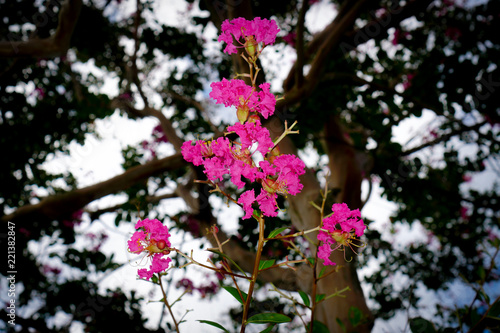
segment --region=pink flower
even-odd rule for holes
[[[275,21],[273,20],[262,19],[257,17],[250,21],[240,17],[230,21],[226,20],[222,23],[221,30],[222,32],[218,39],[219,43],[222,41],[228,43],[224,51],[227,54],[237,53],[236,47],[233,44],[233,36],[240,45],[244,45],[250,43],[262,43],[266,46],[274,43],[277,34],[279,30]]]
[[[276,201],[277,196],[276,193],[270,193],[262,189],[260,194],[255,198],[258,203],[263,215],[271,217],[277,216],[278,212],[277,211],[278,209]]]
[[[395,47],[398,44],[400,39],[403,38],[405,38],[410,35],[409,34],[408,32],[401,32],[401,30],[397,28],[394,33],[393,40],[392,38],[392,43]]]
[[[270,83],[264,83],[258,86],[262,89],[258,93],[260,103],[256,106],[256,110],[266,119],[270,116],[274,114],[276,103],[276,99],[274,95],[270,91]]]
[[[169,240],[170,235],[167,227],[157,220],[144,219],[138,221],[135,228],[138,229],[132,236],[128,243],[128,247],[130,252],[138,254],[144,252],[151,258],[151,264],[149,269],[142,269],[138,270],[139,277],[149,280],[155,273],[161,273],[167,269],[171,260],[170,258],[163,258],[163,256],[170,253],[171,244]]]
[[[290,194],[295,195],[300,192],[303,187],[298,177],[305,172],[305,165],[300,159],[292,155],[281,155],[270,136],[269,130],[262,126],[260,116],[267,118],[273,115],[276,107],[276,98],[270,91],[270,83],[261,83],[259,87],[249,86],[242,80],[238,79],[228,80],[224,78],[219,82],[213,82],[211,86],[212,90],[209,95],[219,104],[229,107],[236,107],[236,111],[239,122],[226,128],[227,132],[233,132],[239,137],[239,141],[229,141],[226,137],[207,142],[199,140],[195,142],[189,141],[183,144],[181,150],[185,160],[195,165],[204,167],[204,172],[211,181],[223,181],[227,174],[239,190],[245,186],[244,178],[252,182],[258,182],[263,186],[260,193],[256,198],[254,190],[244,192],[237,201],[243,208],[245,212],[244,220],[250,218],[253,214],[252,206],[255,201],[265,216],[276,216],[278,208],[276,200],[278,194],[286,195]],[[225,21],[222,26],[222,33],[218,39],[227,43],[226,53],[236,53],[236,46],[232,44],[235,39],[241,47],[244,47],[247,54],[245,58],[250,64],[254,63],[264,47],[274,42],[278,31],[276,22],[258,18],[248,21],[243,18],[237,18],[231,21]],[[261,158],[265,159],[256,166],[255,158]],[[260,154],[254,155],[257,150]]]
[[[259,143],[257,149],[264,157],[274,145],[273,141],[271,140],[269,131],[265,128],[260,125],[260,121],[255,123],[247,122],[245,124],[237,123],[235,125],[226,127],[229,132],[234,132],[240,137],[241,143],[241,150],[248,149],[255,143]]]
[[[161,125],[160,123],[159,125],[155,126],[152,131],[152,135],[156,138],[155,139],[154,141],[158,143],[163,142],[168,142],[168,139],[165,134]]]
[[[178,288],[182,287],[183,288],[187,291],[188,294],[192,294],[192,291],[195,289],[194,284],[191,280],[187,278],[183,278],[176,283],[176,287]]]
[[[238,203],[242,204],[245,212],[246,213],[243,219],[247,219],[251,217],[253,213],[252,203],[255,201],[255,193],[253,189],[251,190],[245,191],[245,192],[241,194],[238,200]]]
[[[325,243],[318,247],[318,258],[323,259],[324,261],[324,265],[336,265],[336,263],[330,260],[330,256],[332,251],[330,245],[326,243]]]
[[[241,175],[253,182],[256,178],[258,173],[258,169],[249,164],[239,160],[237,160],[232,164],[231,169],[231,181],[240,189],[244,187],[245,183],[241,179]]]
[[[318,257],[324,260],[324,265],[330,265],[334,264],[329,258],[332,252],[338,248],[348,246],[356,253],[351,246],[354,234],[358,237],[362,236],[366,227],[360,217],[360,213],[358,209],[351,211],[345,203],[340,204],[333,204],[332,208],[333,214],[322,221],[322,227],[317,237],[323,244],[318,249]]]
[[[469,182],[473,179],[472,178],[470,175],[466,174],[465,173],[462,177],[463,181],[468,183]]]
[[[467,220],[468,220],[469,216],[468,218],[468,210],[467,208],[462,206],[460,210],[460,215],[462,219]]]
[[[252,96],[254,91],[252,87],[247,85],[243,80],[238,79],[228,80],[224,78],[219,82],[214,82],[209,86],[213,89],[209,94],[209,96],[217,101],[217,104],[223,104],[227,107],[232,106],[238,106],[244,103],[248,103],[255,104],[257,96]]]
[[[239,112],[245,111],[246,113],[253,112],[258,112],[266,119],[274,113],[276,102],[276,98],[270,91],[270,83],[264,83],[258,86],[262,90],[257,93],[253,87],[247,85],[243,80],[238,79],[228,80],[224,78],[219,82],[214,82],[210,85],[212,90],[208,95],[216,101],[216,104],[224,104],[225,107],[235,106]],[[247,117],[242,120],[240,118],[240,122],[246,121]]]
[[[445,36],[449,37],[451,40],[456,41],[462,36],[462,33],[460,29],[455,27],[448,27],[445,32]]]
[[[219,290],[219,285],[212,281],[210,283],[205,285],[201,285],[201,286],[196,288],[200,293],[201,294],[201,298],[205,298],[206,296],[213,295]]]
[[[415,74],[411,74],[411,73],[406,75],[406,79],[404,83],[403,81],[403,86],[404,90],[406,90],[411,87],[413,78],[415,77]]]

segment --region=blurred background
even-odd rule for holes
[[[139,218],[157,218],[170,228],[172,245],[202,262],[221,259],[204,250],[213,246],[206,230],[217,223],[220,239],[230,239],[224,250],[245,270],[250,269],[258,235],[256,222],[242,221],[243,211],[193,180],[206,178],[204,173],[183,161],[180,150],[183,141],[218,137],[237,120],[234,109],[221,107],[209,98],[210,83],[248,71],[237,56],[227,56],[217,39],[222,21],[238,17],[275,19],[280,29],[276,42],[261,53],[259,82],[271,82],[271,89],[279,98],[275,115],[264,123],[274,136],[282,132],[284,123],[298,122],[299,133],[280,143],[281,152],[298,154],[308,166],[301,195],[279,200],[282,213],[266,221],[266,233],[285,225],[292,232],[318,226],[321,217],[310,201],[321,202],[320,189],[327,185],[331,192],[327,203],[344,202],[352,209],[360,209],[368,229],[361,241],[367,244],[357,255],[336,253],[334,259],[341,268],[324,280],[319,292],[327,295],[348,286],[351,291],[322,303],[316,318],[324,324],[318,332],[496,332],[500,326],[499,218],[500,44],[500,1],[444,0],[261,1],[85,0],[0,0],[0,148],[3,154],[0,170],[1,242],[5,246],[0,295],[2,301],[0,329],[10,332],[173,332],[173,323],[161,301],[159,286],[137,279],[136,270],[148,264],[146,259],[127,253],[127,243]],[[232,282],[196,266],[180,269],[172,269],[164,279],[170,303],[182,296],[173,308],[178,320],[182,317],[181,332],[220,332],[198,320],[219,321],[229,332],[237,331],[242,306],[222,288]],[[301,317],[307,322],[311,311],[302,305],[298,291],[310,293],[312,273],[299,265],[261,277],[252,312],[278,312],[288,315],[293,321],[272,328],[272,332],[305,332]],[[286,242],[268,242],[265,257],[280,260],[299,258]],[[308,256],[314,256],[315,244],[299,238],[293,242]],[[240,192],[228,181],[224,190],[236,197]],[[15,325],[9,324],[10,307],[15,302]],[[261,332],[266,325],[249,325],[247,332]],[[176,268],[186,263],[184,258],[171,255]],[[15,292],[7,278],[15,271]],[[274,292],[273,285],[296,302]]]

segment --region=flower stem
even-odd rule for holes
[[[170,305],[169,304],[167,300],[166,294],[163,287],[162,282],[162,280],[161,275],[158,280],[159,280],[159,284],[163,295],[163,300],[173,320],[176,330],[176,332],[180,333],[179,326],[179,325],[175,318]]]
[[[264,219],[260,215],[258,219],[259,225],[259,237],[258,244],[255,261],[247,297],[244,304],[242,323],[240,333],[244,333],[245,331],[247,318],[248,316],[250,304],[254,288],[257,278],[259,271],[259,266],[262,252],[264,243]]]

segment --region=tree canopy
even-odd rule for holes
[[[15,230],[16,328],[22,331],[66,332],[77,327],[90,332],[129,331],[144,332],[168,332],[173,328],[167,313],[156,322],[148,321],[146,297],[120,287],[102,289],[100,282],[131,263],[118,252],[126,249],[105,250],[108,234],[85,232],[101,221],[108,232],[131,232],[137,220],[147,217],[161,220],[180,241],[195,239],[205,248],[215,241],[206,231],[216,224],[227,255],[245,272],[252,269],[257,238],[256,225],[230,214],[238,224],[234,230],[228,229],[224,198],[210,193],[205,174],[185,161],[180,152],[184,140],[219,138],[230,121],[208,96],[210,83],[247,72],[239,56],[224,54],[217,38],[223,20],[239,17],[275,19],[280,29],[276,44],[263,52],[258,82],[271,82],[273,92],[278,95],[275,114],[263,123],[278,138],[286,125],[296,121],[300,134],[288,136],[278,144],[282,152],[307,157],[307,172],[300,178],[304,188],[299,195],[277,200],[284,213],[266,220],[266,234],[283,226],[291,232],[312,229],[320,224],[320,214],[311,202],[319,204],[325,183],[331,192],[327,204],[345,203],[352,209],[363,209],[374,188],[397,207],[387,224],[378,224],[365,218],[368,229],[361,240],[366,244],[357,257],[351,253],[336,253],[332,256],[341,268],[327,268],[330,275],[317,286],[324,296],[349,287],[349,293],[323,302],[315,317],[330,331],[371,331],[375,319],[384,320],[402,316],[412,332],[451,332],[500,328],[498,251],[500,247],[499,177],[500,69],[500,1],[443,0],[259,1],[50,0],[34,2],[0,0],[0,146],[4,154],[0,168],[1,241],[11,247],[10,231]],[[107,155],[121,154],[121,166],[109,179],[87,180],[78,172],[81,162],[91,158],[93,151],[81,152],[74,166],[63,161],[92,139],[95,147],[106,144],[102,131],[103,126],[119,127],[126,121],[129,125],[149,121],[152,131],[145,140],[125,141],[129,130]],[[260,280],[264,298],[255,301],[255,310],[272,308],[297,320],[290,302],[275,292],[265,293],[271,283],[282,293],[301,292],[300,297],[311,293],[312,271],[304,264],[293,269],[280,267],[262,272]],[[173,274],[167,279],[172,288],[196,290],[203,297],[221,292],[229,282],[210,275],[207,282],[189,280],[189,275]],[[297,250],[314,254],[313,244],[304,239],[293,248],[285,242],[271,242],[264,247],[266,258],[280,260],[297,257]],[[438,302],[429,308],[421,301],[425,291],[448,298],[458,285],[469,289],[469,294],[452,302]],[[419,132],[404,133],[404,143],[396,133],[413,121],[421,125]],[[237,326],[240,309],[226,309]],[[401,229],[421,230],[402,239]],[[174,267],[187,263],[182,257],[173,256]],[[237,189],[229,185],[225,190],[236,195]],[[6,319],[10,309],[2,308],[2,317]],[[285,331],[304,329],[290,325]]]

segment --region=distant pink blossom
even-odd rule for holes
[[[162,124],[159,124],[153,128],[152,133],[155,142],[159,143],[164,142],[164,143],[168,142],[168,139],[165,134],[161,125]]]
[[[456,41],[462,36],[462,32],[459,28],[453,27],[448,27],[445,32],[445,36],[449,37],[451,40]]]
[[[46,274],[50,273],[55,275],[59,275],[61,273],[61,269],[59,268],[48,265],[43,265],[42,270],[44,274]]]
[[[410,73],[406,75],[406,79],[403,83],[403,87],[405,91],[406,90],[409,89],[412,85],[412,80],[414,79],[415,75],[415,74]]]
[[[295,47],[296,43],[296,33],[297,32],[293,31],[283,37],[283,40],[289,45],[293,47]]]
[[[410,35],[408,32],[403,32],[398,28],[397,28],[394,33],[393,40],[392,38],[392,43],[394,46],[398,45],[401,38],[405,38]]]
[[[72,213],[71,218],[68,220],[64,220],[62,221],[63,225],[69,228],[73,228],[81,223],[82,221],[83,210],[80,209]]]
[[[468,183],[469,182],[472,180],[472,176],[468,175],[469,174],[464,174],[462,177],[463,181]]]
[[[33,94],[36,94],[38,99],[41,100],[45,97],[46,94],[44,89],[39,87],[38,87],[34,90]]]
[[[460,210],[460,215],[462,219],[467,220],[469,219],[468,214],[468,209],[466,207],[462,206]]]

